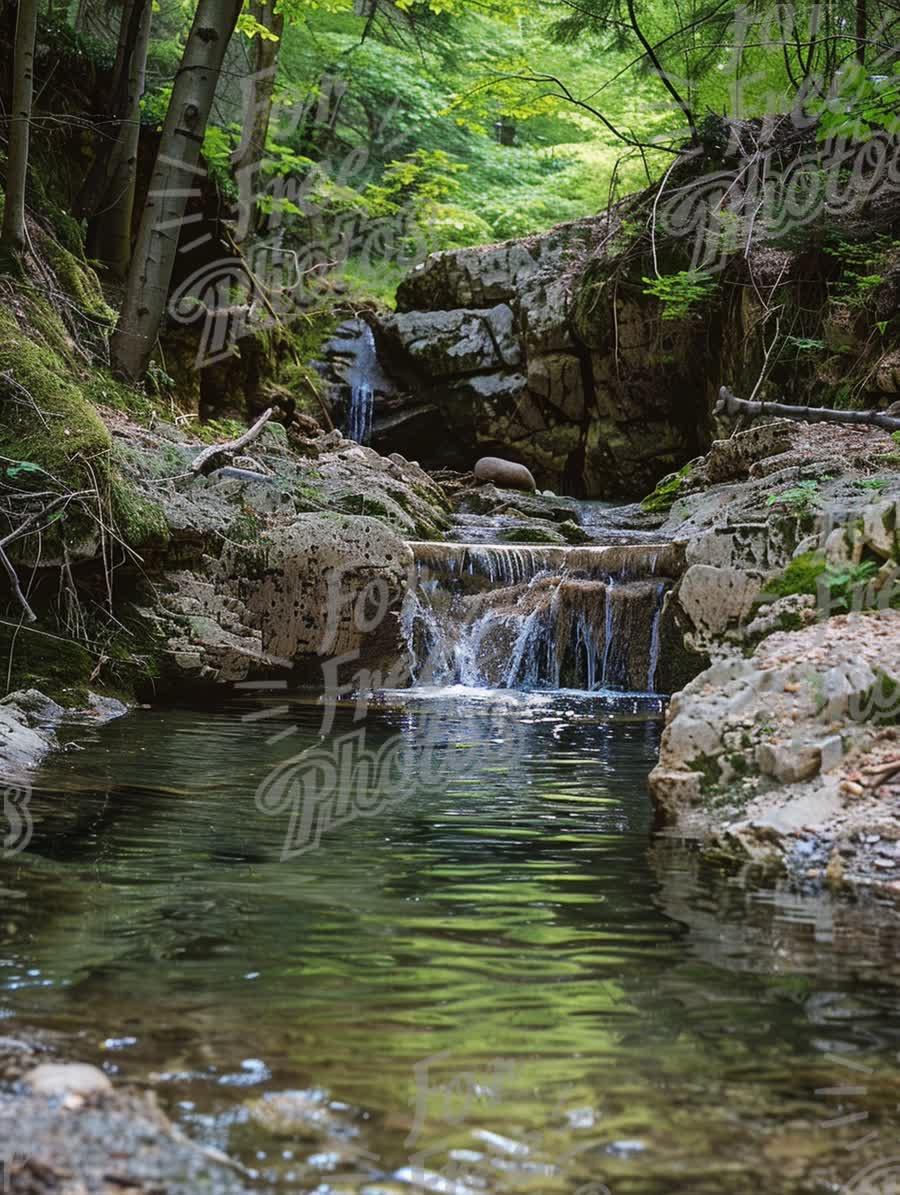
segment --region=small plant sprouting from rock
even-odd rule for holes
[[[662,304],[661,319],[666,320],[679,320],[689,318],[711,298],[717,286],[717,279],[704,271],[688,270],[669,275],[662,275],[656,278],[642,277],[645,286],[642,293],[657,298]]]
[[[799,514],[808,513],[818,493],[819,482],[815,480],[804,480],[794,487],[777,495],[770,495],[767,500],[767,506],[782,505]]]
[[[878,574],[879,568],[878,564],[871,560],[865,560],[857,564],[848,564],[830,567],[826,570],[820,582],[825,588],[830,613],[844,613],[865,608],[872,604],[869,586]]]

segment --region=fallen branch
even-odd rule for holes
[[[866,778],[866,784],[874,790],[889,782],[896,776],[900,776],[900,760],[895,759],[885,763],[863,769]]]
[[[877,411],[846,411],[827,408],[803,407],[784,404],[738,399],[723,385],[714,413],[732,417],[745,416],[751,419],[763,416],[771,416],[812,423],[827,422],[850,424],[870,424],[891,432],[900,430],[900,419]]]
[[[190,472],[195,475],[207,475],[222,466],[248,444],[258,437],[274,413],[274,409],[269,407],[251,428],[235,440],[220,444],[212,445],[201,451],[191,464]]]

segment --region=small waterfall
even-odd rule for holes
[[[661,616],[666,593],[683,566],[679,550],[671,545],[617,545],[602,547],[571,547],[413,543],[419,582],[406,598],[402,619],[416,684],[482,688],[613,689],[641,692],[654,691],[659,663]]]
[[[647,681],[647,692],[656,692],[656,683],[659,663],[662,615],[664,608],[666,595],[669,588],[663,583],[657,585],[657,600],[651,630],[650,650]]]
[[[372,432],[375,391],[372,380],[377,362],[377,352],[373,331],[368,325],[364,323],[358,343],[354,362],[349,374],[349,379],[351,390],[351,399],[346,433],[348,438],[364,445],[370,443]]]

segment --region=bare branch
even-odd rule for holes
[[[731,417],[746,416],[752,419],[763,416],[771,416],[812,423],[825,422],[856,424],[870,424],[891,432],[900,431],[900,419],[877,411],[856,411],[794,406],[783,404],[738,399],[724,385],[720,390],[720,397],[715,409],[717,415],[725,414]]]
[[[191,464],[191,474],[196,475],[207,475],[223,465],[243,448],[258,437],[274,413],[274,408],[269,408],[246,433],[236,439],[222,444],[215,444],[201,451]]]

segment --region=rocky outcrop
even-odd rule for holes
[[[715,368],[719,349],[708,345],[709,328],[692,319],[660,324],[658,304],[644,295],[640,260],[621,275],[619,256],[628,238],[617,237],[620,217],[615,211],[520,241],[432,256],[399,287],[397,313],[372,318],[381,355],[402,394],[391,405],[410,414],[426,408],[440,419],[446,434],[434,437],[434,418],[414,451],[424,463],[468,468],[485,451],[512,456],[530,468],[541,487],[587,496],[643,496],[665,470],[681,464],[708,444],[712,430],[710,393],[704,375]],[[391,443],[387,431],[379,446]]]
[[[811,828],[831,849],[817,878],[839,886],[844,882],[891,885],[900,893],[900,825],[895,816],[900,795],[900,735],[894,726],[900,718],[900,610],[887,610],[835,617],[800,631],[777,633],[765,639],[749,659],[720,660],[672,699],[658,766],[651,775],[651,790],[660,810],[683,831],[705,834],[739,846],[747,854],[790,857],[793,845]],[[883,849],[872,853],[867,848],[880,842]]]
[[[9,1131],[4,1132],[5,1191],[12,1195],[26,1195],[39,1191],[54,1191],[64,1195],[99,1195],[115,1190],[167,1191],[173,1195],[194,1195],[198,1191],[214,1191],[224,1195],[247,1195],[253,1185],[248,1171],[218,1150],[192,1142],[164,1115],[152,1091],[116,1086],[94,1065],[60,1060],[42,1036],[0,1038],[0,1121]]]
[[[566,225],[527,240],[433,256],[400,286],[397,313],[378,316],[374,323],[382,359],[406,396],[394,404],[410,413],[425,407],[437,413],[446,433],[435,438],[433,421],[416,454],[425,462],[469,468],[484,451],[513,456],[531,469],[541,486],[587,495],[642,495],[665,469],[681,462],[701,448],[704,395],[696,387],[696,374],[684,328],[661,335],[652,305],[626,291],[612,297],[585,275],[586,268],[608,258],[606,247],[616,229],[615,215]]]
[[[900,368],[891,317],[900,293],[900,274],[886,224],[880,237],[870,235],[885,219],[873,211],[874,225],[842,229],[842,248],[824,248],[812,238],[797,250],[773,246],[755,218],[734,242],[722,234],[718,260],[698,269],[699,236],[711,176],[696,177],[708,164],[696,159],[676,164],[670,178],[596,216],[517,241],[432,255],[398,289],[396,312],[369,314],[383,364],[397,390],[383,406],[384,421],[375,445],[389,452],[394,434],[404,428],[403,449],[430,467],[470,468],[480,454],[511,456],[532,470],[540,487],[585,497],[642,497],[659,478],[704,451],[725,428],[713,411],[721,384],[738,394],[810,405],[883,407],[896,399]],[[796,329],[803,325],[802,335],[787,333],[786,311]],[[852,262],[868,261],[863,280]]]
[[[803,883],[900,888],[900,829],[894,819],[900,783],[900,581],[900,474],[880,462],[892,460],[890,437],[880,432],[774,424],[755,428],[715,447],[685,474],[664,530],[685,543],[686,570],[668,597],[663,623],[686,655],[710,665],[687,682],[670,703],[658,766],[651,775],[651,792],[663,821],[742,858],[763,859],[793,871]],[[815,857],[797,844],[816,838]]]
[[[10,692],[0,703],[0,775],[6,783],[15,786],[17,782],[25,780],[29,771],[36,767],[53,748],[57,730],[65,721],[84,720],[102,722],[121,716],[128,708],[116,699],[88,693],[81,709],[67,709],[36,689]],[[6,844],[0,837],[0,847],[12,848],[17,845],[13,840]]]
[[[139,485],[160,503],[169,533],[167,545],[152,561],[153,576],[137,578],[134,608],[158,662],[151,690],[159,695],[280,675],[290,684],[324,685],[322,663],[342,657],[347,676],[364,668],[403,683],[403,656],[398,616],[413,567],[407,539],[438,538],[449,524],[446,496],[422,469],[396,455],[388,458],[332,433],[303,440],[301,456],[289,446],[282,428],[271,428],[252,446],[254,457],[203,479],[187,476],[171,457],[189,460],[198,448],[169,429],[156,435],[127,426],[120,431]],[[170,460],[169,477],[159,477],[161,455]]]

